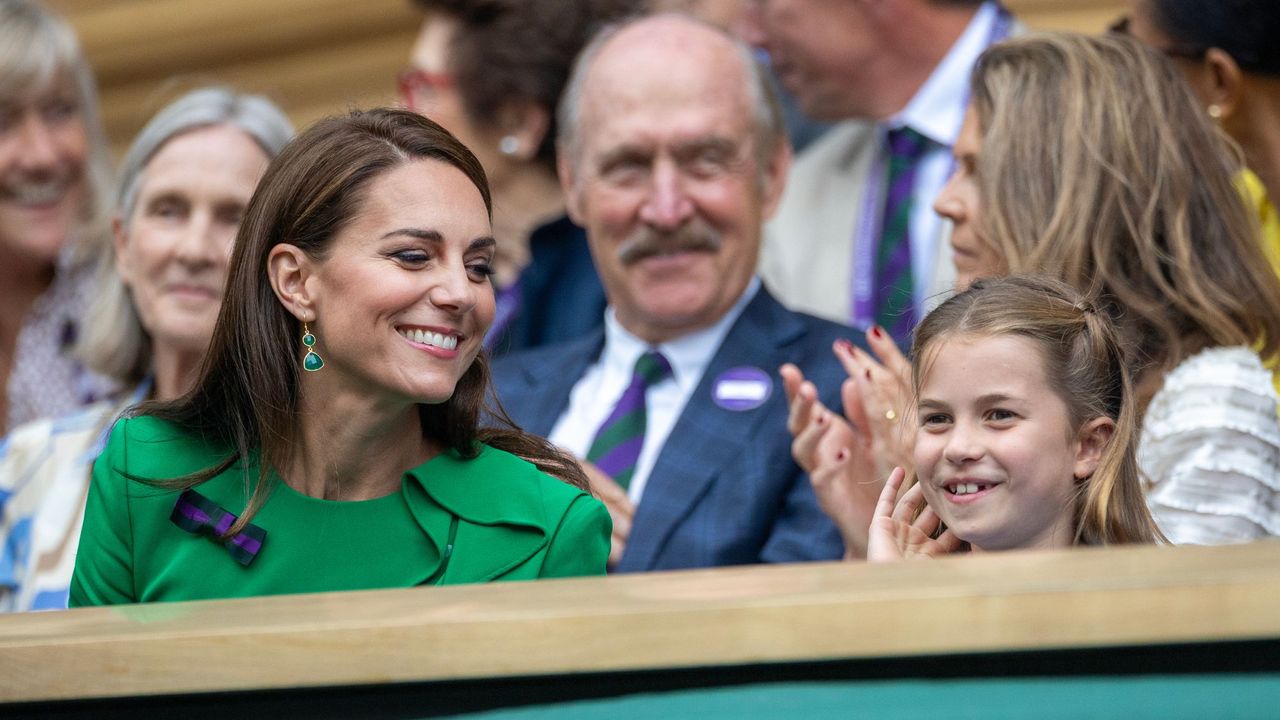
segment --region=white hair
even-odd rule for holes
[[[582,98],[589,69],[605,45],[623,30],[656,17],[669,17],[702,27],[722,37],[733,46],[743,67],[747,93],[752,107],[758,170],[762,180],[779,142],[784,142],[785,128],[781,106],[770,76],[751,48],[714,25],[693,17],[677,13],[662,13],[655,15],[638,17],[607,25],[597,32],[577,57],[557,108],[558,150],[575,168],[580,160],[581,148],[579,142]]]
[[[293,135],[292,125],[282,111],[266,97],[237,93],[225,87],[208,87],[189,92],[165,107],[150,120],[137,136],[124,157],[115,211],[127,234],[148,164],[167,143],[180,135],[211,126],[228,125],[245,133],[271,158],[276,156]],[[150,342],[131,297],[115,267],[114,247],[109,242],[97,273],[94,296],[77,350],[79,358],[95,370],[128,384],[137,383],[151,370]]]

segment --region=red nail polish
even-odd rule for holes
[[[850,351],[853,347],[851,341],[844,338],[840,338],[835,341],[835,343],[837,346],[846,351]]]
[[[868,368],[864,373],[866,380],[870,381],[872,379],[871,372]]]
[[[883,338],[884,334],[882,328],[878,325],[873,325],[871,331],[873,335],[878,339]]]

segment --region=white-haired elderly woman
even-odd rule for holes
[[[114,384],[88,370],[69,353],[83,321],[92,270],[108,243],[111,205],[111,168],[99,119],[93,78],[72,28],[31,0],[0,0],[0,435],[26,421],[71,412],[114,391]]]
[[[233,243],[245,208],[268,163],[293,135],[290,123],[277,107],[263,97],[237,94],[224,88],[207,88],[188,93],[159,112],[141,132],[124,158],[113,225],[113,239],[97,278],[97,289],[78,352],[88,365],[132,390],[71,416],[34,422],[15,429],[0,451],[0,610],[65,608],[91,469],[115,419],[126,407],[146,399],[172,400],[191,389],[209,344],[220,307]]]

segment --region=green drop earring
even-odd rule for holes
[[[314,351],[314,347],[316,342],[316,338],[309,330],[308,324],[304,321],[304,333],[302,337],[302,342],[307,350],[303,360],[303,369],[309,372],[314,372],[319,370],[324,366],[324,362],[320,355]]]

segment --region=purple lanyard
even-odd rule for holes
[[[877,294],[875,290],[876,276],[876,258],[883,219],[884,190],[883,182],[886,171],[886,154],[882,151],[876,154],[869,173],[854,236],[854,266],[852,270],[853,296],[853,326],[866,330],[875,322]],[[1002,5],[996,4],[996,15],[989,32],[984,47],[989,47],[1007,38],[1012,29],[1013,17]],[[969,102],[969,88],[966,81],[961,107],[966,110]],[[884,134],[885,128],[877,127],[877,140]],[[955,171],[955,162],[953,157],[947,176]]]

